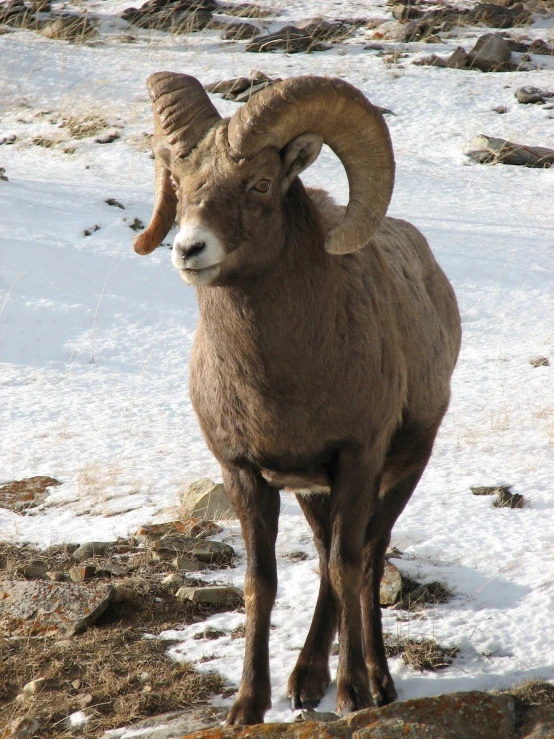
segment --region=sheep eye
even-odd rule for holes
[[[271,181],[270,180],[266,178],[262,178],[262,179],[258,181],[254,187],[255,190],[261,193],[267,193],[269,190],[271,185]]]
[[[172,177],[171,179],[170,177],[170,184],[173,190],[175,191],[178,189],[178,185],[177,184]]]

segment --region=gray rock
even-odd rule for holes
[[[104,555],[113,542],[88,542],[81,545],[73,552],[72,557],[75,561],[81,562],[94,557]]]
[[[208,540],[204,540],[177,534],[173,534],[162,537],[153,544],[154,552],[175,555],[185,555],[192,559],[194,559],[210,564],[216,564],[223,565],[230,564],[234,555],[234,551],[232,547],[223,543]]]
[[[383,39],[406,43],[412,40],[416,37],[418,27],[416,21],[409,21],[405,23],[397,21],[389,21],[380,25],[373,37],[375,39]]]
[[[554,705],[533,705],[528,708],[525,714],[524,724],[521,728],[520,733],[521,739],[552,739],[554,736]]]
[[[422,66],[434,66],[444,68],[447,66],[446,62],[443,58],[433,54],[432,55],[424,57],[414,62],[415,65]]]
[[[300,711],[296,718],[296,721],[304,721],[323,722],[325,723],[337,721],[341,718],[339,715],[333,712],[322,712],[315,710],[305,709]]]
[[[461,69],[467,69],[469,65],[469,58],[467,52],[461,47],[457,47],[455,50],[445,63],[448,68]]]
[[[118,564],[114,562],[107,562],[98,566],[97,571],[100,574],[107,574],[113,576],[124,576],[128,574],[127,569]]]
[[[256,36],[260,35],[260,28],[250,23],[232,23],[227,25],[221,35],[221,38],[228,40],[239,40],[250,39]]]
[[[0,582],[0,636],[21,636],[19,637],[70,635],[81,633],[100,616],[110,602],[112,591],[111,586],[103,583],[85,586],[72,583],[56,583],[39,580],[25,581],[7,581]]]
[[[265,53],[280,50],[290,53],[321,51],[327,50],[331,47],[315,39],[306,31],[291,25],[284,27],[277,32],[257,37],[250,42],[246,47],[247,52]]]
[[[491,110],[499,114],[504,114],[506,113],[508,109],[507,106],[503,105],[498,105]]]
[[[530,360],[530,364],[534,367],[536,368],[544,366],[546,367],[550,366],[550,362],[548,358],[546,357],[540,356],[534,358]]]
[[[176,573],[170,573],[164,576],[162,580],[162,584],[171,587],[178,587],[182,586],[184,581],[183,578]]]
[[[509,493],[511,489],[511,486],[499,485],[497,486],[473,486],[470,488],[473,494],[477,496],[489,496],[496,495],[500,493]]]
[[[244,597],[242,591],[236,587],[228,586],[210,586],[206,587],[182,587],[176,592],[176,597],[181,600],[187,600],[196,603],[227,605],[235,607],[244,603]]]
[[[111,143],[116,140],[120,138],[120,134],[116,129],[111,129],[106,132],[95,139],[95,142],[101,144],[106,144]]]
[[[478,39],[475,45],[468,53],[469,66],[485,72],[497,71],[510,62],[511,56],[511,51],[508,42],[501,36],[497,34],[485,34]]]
[[[516,739],[516,720],[513,698],[503,695],[493,695],[475,691],[402,701],[380,708],[370,708],[355,712],[337,721],[332,721],[322,726],[320,722],[310,720],[289,724],[284,723],[266,724],[248,727],[248,739],[303,739],[307,737],[339,737],[346,739]],[[237,727],[218,728],[195,733],[195,739],[212,739],[216,734],[219,739],[230,739],[237,736]]]
[[[513,494],[507,491],[500,491],[497,500],[493,504],[494,507],[501,508],[505,507],[510,508],[523,508],[525,501],[524,496],[516,493]]]
[[[400,572],[395,566],[386,561],[384,574],[380,586],[380,603],[384,606],[391,606],[401,600],[402,596],[402,578]]]
[[[141,739],[180,739],[205,728],[217,726],[226,716],[228,709],[200,706],[196,708],[149,717],[133,724],[127,728],[113,729],[102,735],[101,739]]]
[[[201,518],[214,520],[229,519],[237,519],[237,514],[225,491],[223,484],[217,484],[207,478],[203,478],[191,484],[181,495],[180,500],[181,512],[186,517],[196,516]]]
[[[483,23],[488,26],[494,28],[509,28],[517,26],[525,25],[530,22],[532,17],[530,12],[519,3],[514,4],[511,8],[491,3],[479,3],[466,15],[466,20],[472,23]]]
[[[519,103],[524,104],[541,104],[545,103],[547,99],[554,97],[554,92],[546,91],[535,87],[527,86],[516,89],[514,94]]]
[[[485,135],[479,135],[472,143],[478,148],[467,153],[469,157],[481,163],[500,163],[538,168],[546,168],[554,165],[554,150],[543,147],[532,147]]]
[[[96,27],[87,17],[81,16],[62,16],[51,22],[47,23],[41,28],[40,32],[44,37],[53,40],[85,41],[96,33]]]
[[[188,572],[201,571],[199,570],[205,569],[205,564],[199,560],[190,557],[184,556],[180,556],[173,559],[173,564],[177,570]]]
[[[16,573],[28,579],[43,579],[47,578],[48,566],[44,563],[39,561],[35,561],[17,568]]]

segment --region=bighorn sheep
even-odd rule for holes
[[[394,159],[388,129],[380,112],[354,87],[340,79],[309,76],[287,79],[259,93],[227,120],[221,118],[196,78],[162,71],[149,77],[148,88],[153,101],[156,198],[151,223],[135,242],[135,251],[146,255],[159,245],[177,217],[180,229],[173,243],[172,262],[187,283],[196,286],[200,317],[191,357],[190,386],[192,401],[208,445],[220,463],[225,487],[238,512],[248,557],[245,592],[247,618],[245,659],[239,693],[227,719],[228,724],[260,723],[271,704],[268,644],[270,617],[277,586],[275,549],[281,489],[294,491],[313,531],[320,562],[320,588],[311,627],[288,684],[293,707],[317,705],[331,680],[327,659],[338,627],[337,711],[344,712],[393,701],[397,694],[386,662],[378,592],[392,527],[407,502],[428,462],[438,428],[449,403],[451,376],[460,346],[460,320],[454,292],[420,232],[407,222],[384,217],[393,191]],[[297,175],[315,160],[324,141],[338,155],[347,173],[350,195],[346,209],[335,204],[323,191],[306,189]]]

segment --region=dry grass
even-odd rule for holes
[[[205,620],[207,616],[228,608],[224,606],[199,604],[175,598],[175,586],[163,585],[160,578],[168,569],[168,562],[153,562],[147,549],[139,549],[128,539],[113,544],[105,556],[92,559],[100,572],[105,559],[124,565],[130,575],[116,578],[105,574],[94,579],[111,580],[116,587],[119,601],[111,604],[94,626],[82,635],[64,639],[46,638],[0,639],[0,726],[7,726],[12,719],[29,715],[41,719],[40,732],[28,739],[58,739],[78,736],[83,739],[101,736],[104,731],[151,715],[195,707],[206,702],[213,693],[225,692],[222,678],[216,674],[198,675],[191,664],[177,664],[166,656],[167,642],[142,637]],[[42,551],[28,545],[16,546],[0,542],[0,576],[4,579],[22,578],[22,568],[32,563],[45,565],[50,571],[65,572],[74,564],[72,555],[77,545],[54,546]],[[28,682],[40,677],[47,680],[45,689],[37,696],[23,700],[16,699]],[[90,720],[86,725],[72,730],[66,725],[67,717],[77,710],[84,710]],[[186,586],[199,586],[201,581],[192,577],[183,579]],[[204,634],[205,638],[215,638],[208,627]]]
[[[389,634],[385,634],[385,647],[387,658],[400,656],[405,663],[418,671],[436,671],[449,666],[459,652],[459,648],[449,648],[440,646],[433,640],[416,640],[404,637],[394,637]]]
[[[208,701],[213,694],[224,691],[223,679],[216,673],[198,674],[191,663],[175,663],[166,656],[167,643],[145,638],[139,628],[92,628],[82,636],[68,640],[55,641],[51,639],[11,640],[0,641],[0,725],[7,725],[14,716],[32,715],[41,721],[40,739],[57,739],[73,737],[77,731],[66,726],[67,717],[74,712],[85,709],[90,721],[78,729],[78,735],[84,739],[101,736],[105,730],[123,725],[142,717],[193,707]],[[16,699],[25,684],[40,676],[47,680],[45,689],[36,696],[21,701]]]
[[[421,584],[404,576],[402,578],[402,608],[411,611],[419,611],[428,606],[432,606],[448,602],[453,596],[452,592],[444,585],[439,582],[433,582],[426,584]]]

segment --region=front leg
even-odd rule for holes
[[[246,609],[246,643],[242,677],[237,697],[227,717],[227,725],[249,725],[263,722],[265,712],[271,707],[271,695],[269,665],[269,641],[270,617],[277,589],[277,576],[275,550],[280,504],[279,491],[268,484],[260,475],[250,468],[230,466],[222,469],[225,488],[238,513],[247,554],[247,569],[244,588]]]
[[[364,656],[362,619],[360,597],[363,581],[363,550],[365,529],[371,511],[375,508],[379,485],[379,476],[376,472],[381,466],[368,451],[361,448],[347,448],[340,451],[331,491],[331,543],[329,561],[329,574],[337,610],[339,634],[339,662],[337,674],[337,713],[347,713],[365,708],[373,705],[370,689],[368,672]]]

